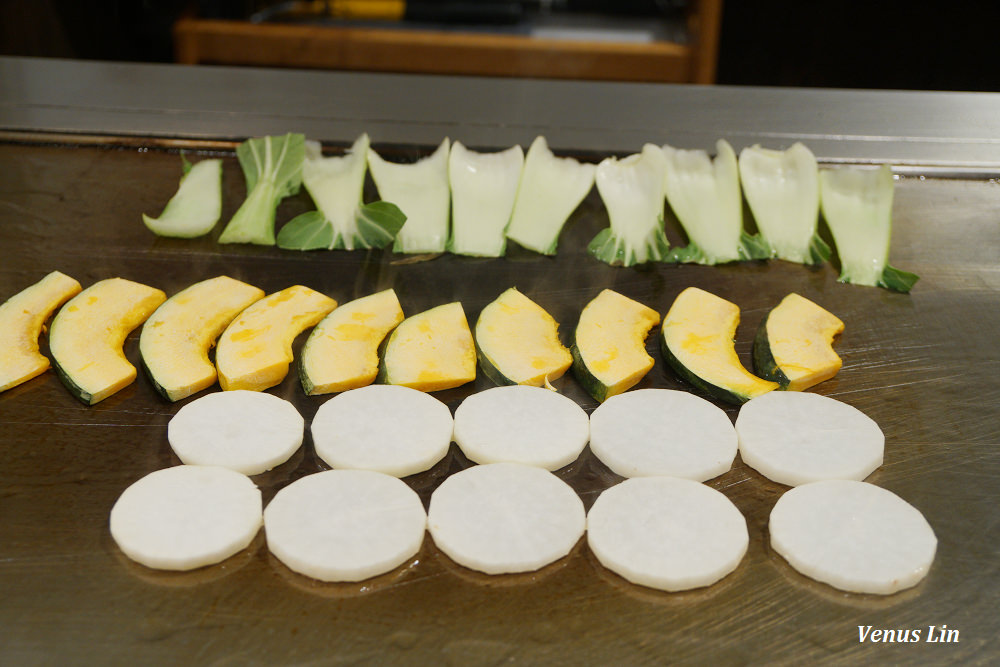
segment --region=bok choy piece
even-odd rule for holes
[[[627,266],[665,259],[670,248],[663,228],[664,186],[666,161],[661,148],[647,143],[640,152],[620,160],[612,157],[604,160],[596,167],[596,185],[608,211],[610,227],[603,230],[588,245],[588,251],[598,259],[609,264]]]
[[[736,156],[728,142],[720,139],[717,143],[717,155],[713,162],[703,150],[680,150],[664,145],[663,151],[667,161],[665,187],[667,199],[685,231],[689,241],[689,246],[671,251],[671,259],[676,261],[712,264],[771,257],[771,249],[758,235],[751,236],[744,231],[742,217],[742,202]]]
[[[490,257],[503,256],[506,246],[505,231],[510,220],[524,161],[524,153],[519,145],[500,152],[486,154],[469,150],[457,141],[452,146],[449,161],[449,174],[452,202],[452,231],[448,249],[457,254]]]
[[[221,217],[222,203],[221,183],[222,163],[221,159],[205,159],[193,165],[182,155],[182,164],[183,174],[177,191],[167,204],[160,216],[156,218],[142,214],[143,222],[151,231],[160,236],[184,238],[193,238],[209,233]]]
[[[432,253],[445,251],[448,238],[450,194],[448,176],[449,139],[445,138],[433,154],[411,164],[388,163],[371,148],[367,151],[369,169],[382,200],[395,203],[406,217],[406,221],[396,236],[393,251],[407,253]]]
[[[830,248],[817,234],[819,214],[819,171],[815,157],[807,147],[797,142],[785,151],[767,149],[755,146],[742,149],[739,158],[739,169],[743,190],[762,237],[768,242],[777,258],[793,262],[816,265],[828,260],[831,254]]]
[[[825,169],[820,172],[820,191],[823,216],[833,236],[841,266],[840,281],[862,285],[877,286],[900,292],[909,292],[918,279],[917,275],[893,268],[888,263],[891,232],[891,213],[894,190],[893,174],[888,164],[876,169],[852,168]]]
[[[594,183],[596,165],[577,162],[574,158],[557,158],[550,150],[544,137],[538,136],[531,145],[527,153],[510,223],[507,229],[507,238],[530,250],[548,255],[555,255],[559,234],[569,217],[587,195]]]
[[[284,226],[278,233],[277,242],[279,247],[298,250],[327,249],[383,248],[391,243],[405,220],[398,208],[386,202],[376,202],[366,205],[362,204],[364,181],[367,168],[368,134],[362,134],[344,156],[323,157],[319,142],[307,141],[305,145],[305,159],[302,172],[302,182],[319,209],[299,215]]]
[[[246,180],[248,196],[219,237],[219,243],[250,243],[262,245],[275,245],[275,215],[278,204],[286,196],[297,194],[300,188],[304,153],[305,136],[296,132],[281,136],[269,136],[249,139],[237,146],[237,155]]]

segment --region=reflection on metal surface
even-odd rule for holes
[[[586,551],[587,562],[593,567],[596,576],[628,597],[644,603],[667,607],[684,608],[704,603],[727,591],[731,594],[732,588],[741,577],[742,565],[722,579],[709,586],[683,591],[671,592],[659,590],[630,582],[602,565],[590,550]]]
[[[419,567],[424,547],[421,552],[391,571],[359,582],[326,582],[317,580],[298,573],[290,569],[269,551],[266,555],[268,566],[286,582],[297,589],[316,596],[332,599],[352,598],[376,593],[397,584],[404,583],[415,574],[415,570]]]
[[[815,595],[835,604],[868,611],[879,610],[887,610],[906,602],[911,602],[919,598],[927,584],[927,578],[923,579],[915,586],[890,595],[877,595],[847,592],[838,589],[800,574],[782,557],[769,549],[769,562],[783,577],[785,582],[811,595]],[[933,576],[934,566],[928,576]]]
[[[265,547],[262,529],[248,547],[219,563],[187,571],[172,571],[152,569],[130,559],[115,546],[110,548],[119,562],[129,573],[145,582],[160,586],[174,588],[188,588],[220,580],[244,568],[257,557],[257,553]]]
[[[252,482],[260,488],[274,488],[287,485],[301,474],[299,471],[305,457],[305,442],[292,455],[288,460],[272,469],[250,477]],[[265,496],[265,501],[271,500],[269,496]],[[217,389],[209,389],[213,391]]]
[[[757,143],[778,147],[804,140],[820,159],[857,159],[912,164],[1000,167],[1000,95],[985,93],[951,93],[632,84],[563,81],[297,71],[287,69],[188,67],[0,57],[0,128],[12,131],[40,131],[202,139],[239,139],[296,130],[320,141],[345,141],[367,131],[376,142],[428,146],[448,135],[471,147],[526,145],[538,134],[545,134],[556,151],[620,152],[637,150],[645,141],[666,142],[681,148],[708,148],[723,136],[737,149]]]
[[[532,585],[547,577],[565,568],[570,559],[577,558],[584,549],[585,538],[581,538],[566,556],[533,571],[493,575],[474,570],[457,563],[450,558],[435,545],[433,539],[428,533],[425,542],[429,544],[434,557],[439,560],[445,570],[451,574],[473,584],[492,588],[499,587],[512,587]]]

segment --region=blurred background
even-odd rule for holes
[[[32,0],[0,0],[0,54],[140,62],[175,62],[567,78],[710,83],[748,85],[981,91],[1000,91],[1000,72],[994,51],[1000,8],[996,3],[810,2],[787,0],[543,0],[512,2],[496,0],[327,0],[291,2],[256,0]]]

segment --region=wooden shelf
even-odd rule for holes
[[[181,18],[174,26],[175,56],[178,63],[271,66],[365,71],[657,82],[714,83],[722,0],[694,0],[687,20],[688,38],[684,44],[657,40],[645,43],[546,39],[524,35],[416,29],[339,26],[322,26]]]

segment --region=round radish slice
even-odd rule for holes
[[[630,582],[667,591],[679,591],[711,585],[737,568],[748,548],[748,531],[744,517],[725,495],[707,486],[690,480],[668,477],[646,477],[627,480],[604,491],[595,502],[587,517],[588,545],[601,564]]]
[[[447,478],[432,494],[428,515],[428,528],[437,546],[454,561],[463,566],[490,574],[525,572],[536,570],[567,555],[584,533],[585,513],[582,502],[571,487],[550,472],[536,467],[510,463],[497,463],[472,467]]]
[[[857,593],[889,594],[914,586],[925,577],[935,556],[937,539],[930,525],[919,511],[891,492],[868,483],[848,480],[828,480],[799,486],[783,494],[771,512],[769,524],[771,546],[802,574],[840,589]]]
[[[427,470],[444,457],[450,445],[453,428],[453,419],[447,405],[422,391],[395,385],[372,385],[344,392],[325,402],[318,410],[312,422],[311,430],[317,454],[332,468],[373,470],[397,477],[402,477]]]
[[[235,390],[209,394],[195,400],[182,407],[168,424],[168,440],[173,450],[184,464],[223,466],[247,475],[263,473],[288,460],[302,444],[304,432],[304,420],[291,403],[273,395],[255,391]]]
[[[616,474],[626,477],[667,476],[683,478],[701,482],[723,474],[731,468],[738,448],[736,433],[729,418],[723,410],[706,400],[687,392],[662,389],[644,389],[624,393],[610,398],[592,413],[590,443],[592,452]]]
[[[462,402],[455,412],[454,440],[470,460],[482,464],[503,462],[520,463],[555,470],[569,464],[577,458],[587,443],[589,435],[589,420],[587,414],[575,401],[548,389],[532,386],[513,385],[493,388],[471,395]]]
[[[189,570],[219,562],[247,547],[256,535],[262,523],[262,506],[261,493],[249,478],[242,474],[223,467],[182,465],[153,472],[128,487],[115,503],[110,513],[110,531],[119,548],[131,559],[151,568],[171,570]]]
[[[741,456],[745,463],[773,481],[791,486],[827,479],[862,480],[882,464],[885,440],[882,431],[874,421],[852,406],[818,394],[787,391],[767,393],[742,405],[735,424]]]
[[[264,523],[268,549],[291,570],[322,581],[356,582],[387,572],[405,562],[419,551],[426,528],[426,514],[418,495],[399,479],[380,473],[362,470],[333,470],[305,476],[279,491],[264,510]]]

